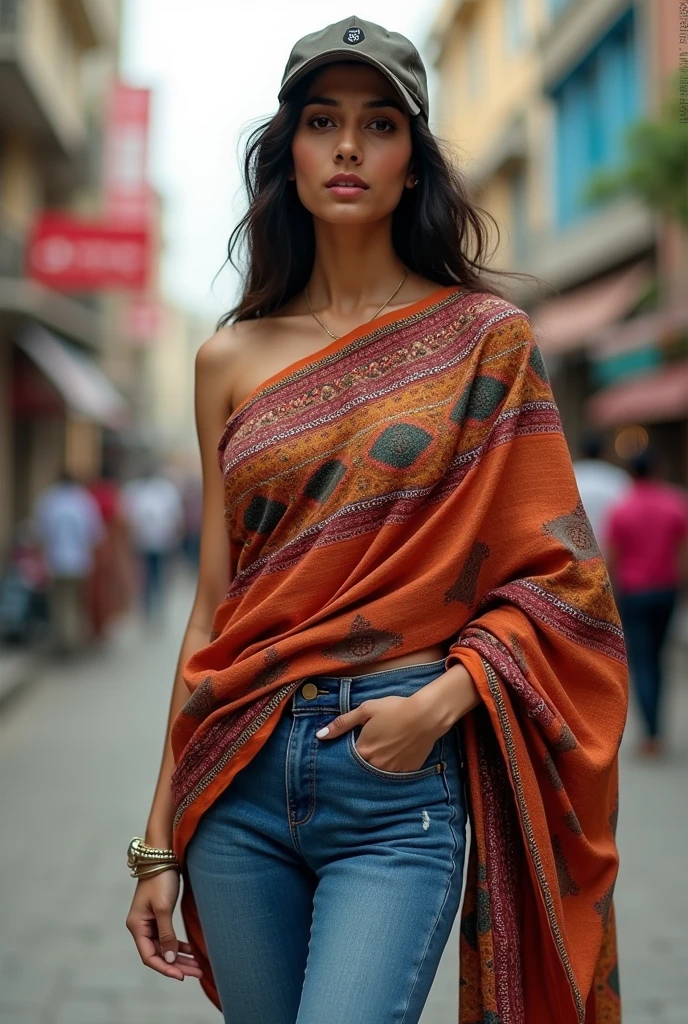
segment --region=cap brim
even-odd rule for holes
[[[405,103],[410,113],[415,116],[420,113],[422,109],[416,100],[396,76],[385,67],[381,62],[370,56],[359,52],[354,54],[348,49],[338,48],[321,53],[310,59],[290,75],[283,83],[278,94],[278,101],[282,101],[289,90],[312,69],[340,60],[366,63],[376,68],[388,78],[398,91]]]

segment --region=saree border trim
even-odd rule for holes
[[[360,346],[382,336],[389,331],[395,331],[409,326],[465,296],[473,294],[460,285],[448,285],[438,289],[434,294],[438,294],[447,289],[451,289],[450,293],[432,302],[411,314],[383,324],[364,334],[355,334],[364,324],[347,333],[355,335],[350,341],[319,357],[317,352],[301,358],[310,360],[305,364],[298,367],[299,359],[276,373],[285,374],[274,381],[274,374],[257,387],[235,408],[226,421],[218,446],[221,451],[229,431],[239,416],[252,406],[257,398],[271,394],[284,384],[297,380],[312,370],[315,365],[328,366],[339,357],[350,353]],[[347,336],[346,334],[335,340],[339,341]],[[296,366],[293,370],[289,371],[289,366]]]
[[[230,746],[225,749],[219,759],[205,775],[199,780],[194,788],[182,798],[177,808],[173,823],[173,829],[177,829],[183,815],[188,808],[207,788],[212,779],[218,776],[227,763],[240,747],[244,745],[265,723],[280,704],[302,681],[302,676],[279,688],[264,706],[262,710],[250,724]]]
[[[506,746],[512,776],[517,793],[520,815],[528,839],[528,843],[539,884],[544,899],[551,930],[570,985],[576,1008],[579,1024],[585,1024],[585,1009],[554,910],[553,897],[542,864],[529,815],[515,752],[512,732],[504,703],[498,676],[488,661],[480,655],[490,691],[495,701]]]

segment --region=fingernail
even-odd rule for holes
[[[165,961],[169,963],[173,963],[176,959],[174,951],[169,950],[165,952],[164,957]]]
[[[319,738],[323,738],[324,736],[328,735],[329,731],[329,727],[324,727],[322,728],[316,732],[316,736]]]

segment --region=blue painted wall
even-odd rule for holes
[[[594,46],[585,57],[551,92],[556,108],[555,149],[557,224],[563,228],[591,211],[590,206],[582,197],[593,171],[615,167],[624,158],[623,137],[627,128],[641,113],[641,66],[635,12],[632,7]]]
[[[572,0],[550,0],[550,10],[553,15],[557,15],[562,12],[565,8],[571,4]]]

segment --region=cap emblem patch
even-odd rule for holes
[[[359,27],[349,27],[344,34],[343,39],[345,43],[354,45],[359,43],[365,39],[364,31]]]

